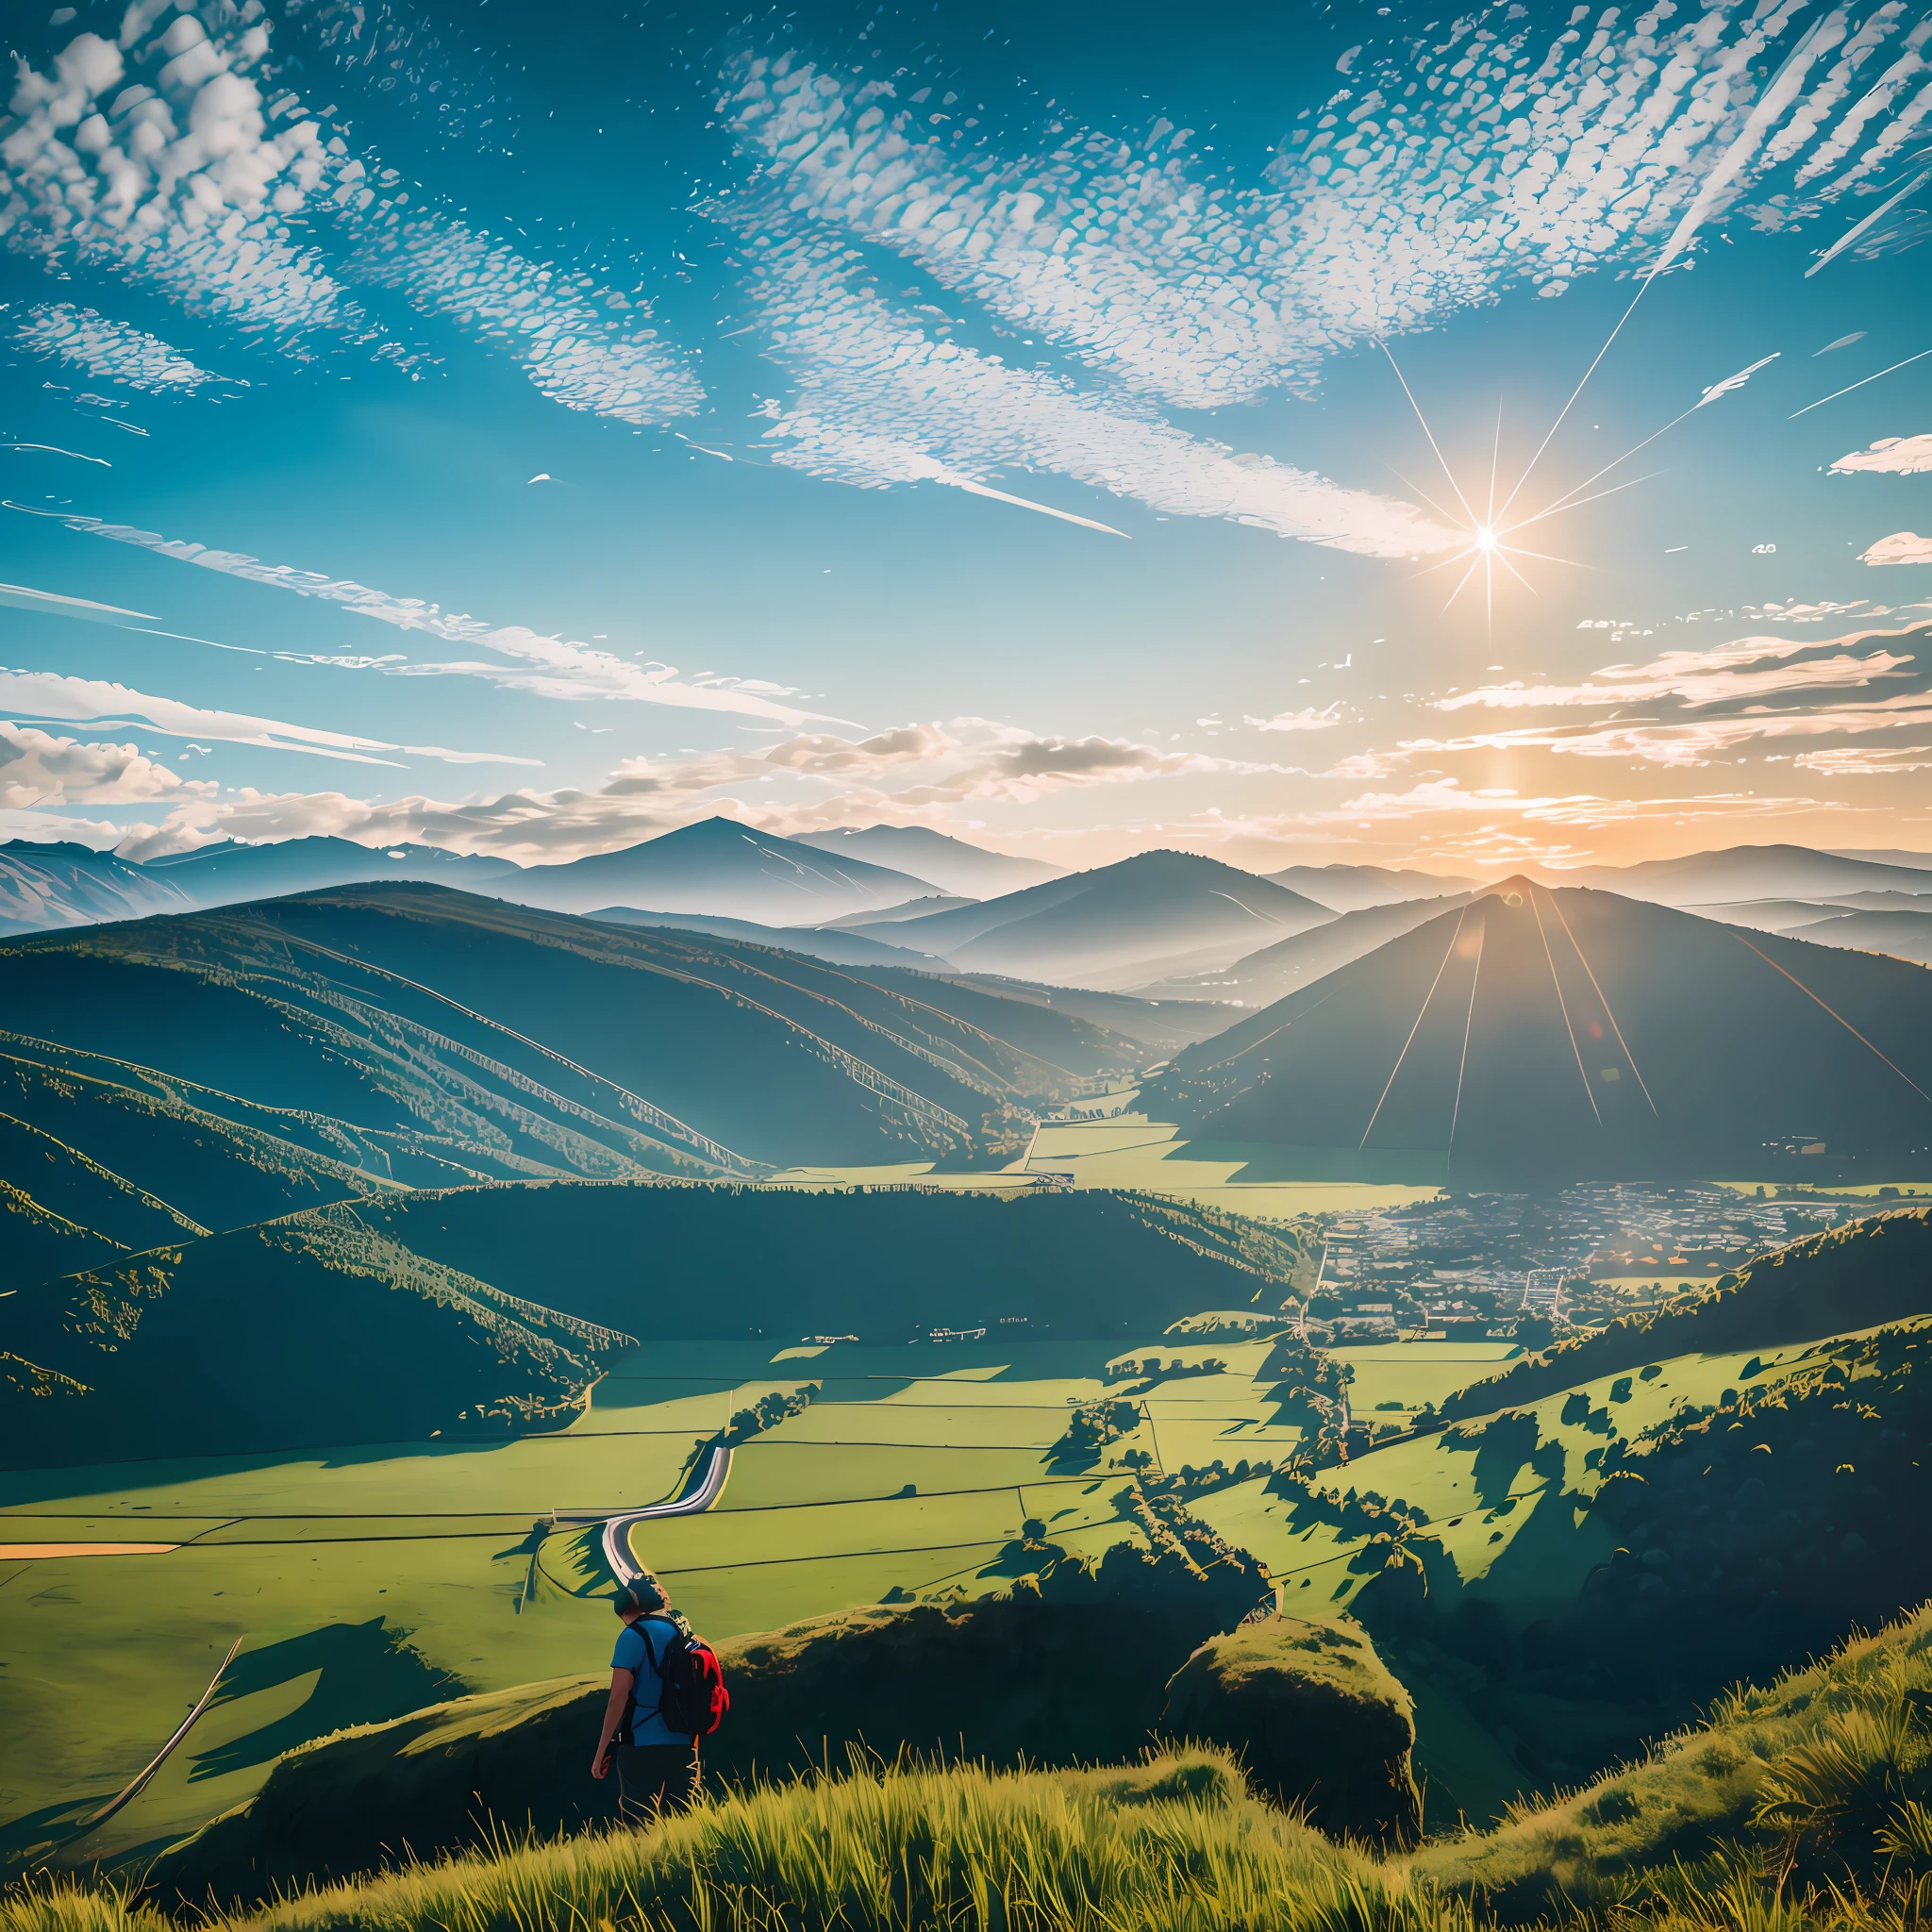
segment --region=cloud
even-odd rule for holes
[[[1706,651],[1669,651],[1644,665],[1615,665],[1591,673],[1589,685],[1490,685],[1431,700],[1434,708],[1450,712],[1473,708],[1521,709],[1646,704],[1673,698],[1693,708],[1833,687],[1860,687],[1898,675],[1915,659],[1879,647],[1859,658],[1850,652],[1874,639],[1893,641],[1893,634],[1870,631],[1823,645],[1769,638],[1750,638]]]
[[[365,764],[395,764],[397,760],[375,754],[398,753],[458,763],[485,762],[533,765],[541,761],[499,753],[472,753],[423,745],[401,745],[377,739],[328,731],[236,712],[206,708],[135,691],[117,683],[0,668],[0,710],[33,719],[82,722],[141,723],[166,736],[211,740],[340,758]]]
[[[1831,466],[1833,474],[1869,473],[1916,475],[1932,471],[1932,433],[1907,437],[1888,437],[1875,441],[1865,451],[1854,452],[1840,458]]]
[[[1079,391],[1058,376],[1008,367],[1001,358],[932,335],[891,308],[875,288],[860,285],[852,254],[837,239],[768,201],[742,199],[717,211],[740,232],[751,262],[751,292],[775,360],[794,376],[792,400],[765,406],[775,462],[827,479],[875,488],[924,480],[961,488],[1010,470],[1054,473],[1170,514],[1224,519],[1369,556],[1391,558],[1446,549],[1460,540],[1410,506],[1186,434],[1158,420]]]
[[[205,371],[169,344],[128,325],[103,316],[92,309],[69,304],[35,305],[12,332],[14,341],[28,353],[61,361],[96,378],[144,391],[191,395],[208,385],[249,386]]]
[[[1325,812],[1300,815],[1297,822],[1306,824],[1405,822],[1441,816],[1515,819],[1536,824],[1601,827],[1659,818],[1686,824],[1711,818],[1773,817],[1834,808],[1810,798],[1764,796],[1755,792],[1712,793],[1688,797],[1612,799],[1593,794],[1524,795],[1509,788],[1480,788],[1468,791],[1452,776],[1422,781],[1404,792],[1367,792]]]
[[[1773,191],[1748,214],[1760,229],[1813,220],[1890,165],[1932,107],[1920,92],[1922,33],[1895,5],[1808,22],[1798,8],[1719,5],[1691,11],[1655,9],[1546,25],[1529,11],[1456,15],[1343,62],[1344,83],[1297,117],[1261,179],[1243,179],[1165,118],[1130,133],[1047,118],[1034,140],[999,142],[985,118],[916,83],[873,79],[794,50],[732,59],[724,74],[720,112],[787,208],[896,253],[1017,333],[1049,342],[1137,394],[1180,408],[1218,408],[1285,386],[1304,392],[1334,351],[1426,325],[1524,280],[1557,295],[1581,273],[1673,255],[1754,192]]]
[[[134,744],[81,742],[27,726],[0,722],[0,807],[15,809],[78,804],[128,806],[182,793],[213,793],[214,786],[185,783],[177,774],[143,756]]]
[[[0,604],[40,614],[77,618],[119,627],[141,627],[159,621],[150,614],[23,586],[0,584]]]
[[[1792,758],[1793,766],[1838,777],[1875,776],[1932,770],[1932,744],[1884,748],[1857,746],[1828,748],[1806,753]]]
[[[1876,541],[1862,554],[1860,560],[1870,565],[1890,565],[1932,562],[1932,537],[1921,537],[1910,531],[1901,531]]]
[[[788,687],[721,675],[683,681],[675,667],[654,661],[639,663],[587,644],[539,634],[522,625],[497,626],[419,599],[401,597],[357,583],[279,564],[83,515],[59,515],[69,529],[130,545],[236,578],[341,606],[354,614],[455,643],[482,647],[516,662],[497,665],[475,659],[410,662],[391,657],[287,655],[347,669],[374,668],[392,676],[474,676],[500,688],[559,700],[614,699],[758,717],[794,728],[816,715],[776,701]]]
[[[416,796],[375,805],[339,792],[274,794],[246,789],[182,802],[158,825],[132,828],[119,846],[125,856],[144,858],[194,847],[215,838],[280,839],[324,833],[374,844],[413,840],[535,864],[621,848],[716,812],[782,834],[862,823],[928,821],[964,803],[1029,803],[1053,793],[1199,774],[1257,774],[1281,768],[1096,737],[1060,739],[968,718],[948,724],[915,724],[858,741],[808,733],[758,749],[723,749],[675,759],[626,758],[594,790],[525,791],[457,802]],[[790,788],[782,800],[763,791],[768,784]]]
[[[1247,715],[1243,721],[1248,726],[1263,731],[1279,732],[1310,731],[1331,728],[1343,723],[1340,700],[1324,708],[1306,708],[1297,711],[1282,712],[1266,719]]]

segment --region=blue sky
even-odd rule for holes
[[[924,4],[791,9],[142,0],[9,16],[19,75],[1,142],[0,833],[158,851],[318,830],[549,859],[622,845],[721,808],[777,831],[916,821],[1074,865],[1175,843],[1262,868],[1336,857],[1459,868],[1608,860],[1777,838],[1852,847],[1924,845],[1932,756],[1932,359],[1920,245],[1932,220],[1932,28],[1901,7],[1500,8],[1450,20],[1409,6],[1090,10]]]

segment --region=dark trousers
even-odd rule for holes
[[[642,1825],[663,1813],[685,1811],[697,1798],[700,1779],[700,1765],[696,1742],[649,1745],[618,1744],[614,1753],[620,1786],[620,1814],[626,1823]]]

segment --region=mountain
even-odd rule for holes
[[[512,895],[522,904],[578,913],[611,905],[633,905],[735,918],[770,925],[815,924],[852,911],[886,908],[932,892],[933,887],[921,877],[758,831],[716,816],[624,850],[526,870],[515,882]]]
[[[1833,856],[1849,859],[1887,864],[1910,870],[1932,871],[1932,854],[1897,850],[1855,850],[1835,852]]]
[[[1065,875],[1062,869],[1039,860],[1010,857],[924,827],[878,825],[861,829],[843,828],[802,835],[795,842],[907,873],[932,883],[945,894],[979,899],[996,897]]]
[[[1848,947],[1932,965],[1932,910],[1909,911],[1856,911],[1784,927],[1786,936],[1826,946]]]
[[[1134,1073],[1149,1057],[1136,1041],[1071,1015],[975,993],[971,1020],[948,1012],[916,972],[874,977],[801,956],[687,932],[625,929],[425,885],[375,884],[0,944],[0,1011],[17,1036],[5,1051],[100,1083],[85,1119],[66,1125],[45,1083],[32,1122],[208,1225],[236,1225],[211,1173],[212,1199],[153,1164],[196,1133],[170,1124],[180,1108],[228,1125],[200,1128],[209,1161],[253,1191],[272,1174],[327,1174],[328,1189],[257,1208],[248,1219],[375,1187],[527,1176],[748,1174],[806,1159],[844,1163],[986,1155],[1024,1139],[1038,1111]]]
[[[1340,913],[1422,899],[1435,898],[1477,888],[1480,882],[1470,878],[1436,875],[1413,870],[1394,870],[1373,866],[1337,863],[1319,867],[1297,864],[1266,877]]]
[[[675,929],[781,949],[837,964],[929,967],[945,963],[931,957],[833,927],[773,927],[747,921],[691,913],[670,913],[623,907],[601,908],[585,916],[600,923],[634,927]]]
[[[1769,899],[1810,899],[1874,890],[1924,891],[1932,887],[1924,869],[1787,845],[1738,847],[1619,868],[1584,869],[1562,874],[1562,882],[1609,891],[1628,897],[1688,908]]]
[[[965,1001],[991,997],[998,1000],[1006,1027],[1017,1039],[1013,1008],[1032,1004],[1058,1015],[1074,1017],[1139,1043],[1158,1058],[1166,1058],[1182,1046],[1211,1037],[1241,1017],[1240,1008],[1197,996],[1146,998],[1088,989],[1047,986],[990,974],[954,974],[921,981],[921,996],[964,1015],[979,1009],[966,1006]]]
[[[1517,876],[1433,919],[1188,1051],[1141,1092],[1141,1107],[1206,1139],[1291,1146],[1334,1176],[1409,1170],[1463,1187],[1525,1187],[1566,1179],[1750,1177],[1791,1172],[1883,1179],[1932,1172],[1932,978],[1914,964],[1740,930],[1680,911],[1591,890],[1552,890]],[[1824,1158],[1794,1151],[1822,1141]]]
[[[1330,923],[1265,947],[1215,973],[1164,981],[1136,990],[1145,998],[1203,997],[1224,1000],[1248,1008],[1269,1004],[1344,965],[1446,910],[1465,904],[1468,892],[1429,899],[1407,900],[1348,911]]]
[[[192,908],[195,901],[175,882],[139,866],[79,844],[16,841],[0,845],[0,938]]]
[[[392,1195],[384,1200],[325,1208],[227,1234],[184,1241],[22,1290],[8,1308],[8,1347],[21,1360],[77,1386],[59,1395],[30,1396],[0,1380],[0,1429],[11,1461],[42,1464],[424,1439],[435,1430],[502,1434],[552,1420],[577,1399],[615,1347],[632,1341],[791,1336],[824,1328],[898,1343],[938,1326],[991,1325],[1004,1319],[1052,1338],[1109,1338],[1203,1307],[1278,1304],[1304,1248],[1299,1234],[1204,1208],[1101,1191],[1025,1195],[820,1191],[670,1182],[520,1184]]]
[[[265,845],[228,841],[147,861],[142,869],[184,892],[196,906],[207,908],[380,880],[435,883],[474,891],[518,877],[524,869],[508,859],[459,855],[419,843],[375,849],[338,837],[311,836]]]
[[[1335,915],[1297,892],[1211,859],[1180,852],[1158,851],[1011,893],[991,902],[901,922],[892,928],[892,941],[942,955],[963,969],[1039,981],[1117,987],[1158,976],[1164,960],[1199,961],[1196,970],[1241,957],[1265,940],[1283,938],[1326,922]]]
[[[880,929],[904,921],[980,904],[977,897],[933,893],[886,909],[856,912],[826,921],[811,930],[833,931],[860,927],[870,930]]]

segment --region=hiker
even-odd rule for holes
[[[674,1643],[682,1647],[691,1638],[689,1623],[670,1607],[662,1586],[648,1573],[618,1591],[612,1605],[624,1625],[613,1653],[611,1687],[591,1771],[594,1779],[604,1780],[615,1761],[620,1786],[620,1814],[627,1824],[644,1824],[662,1813],[688,1809],[698,1794],[701,1768],[695,1735],[673,1729],[664,1717],[664,1664]]]

